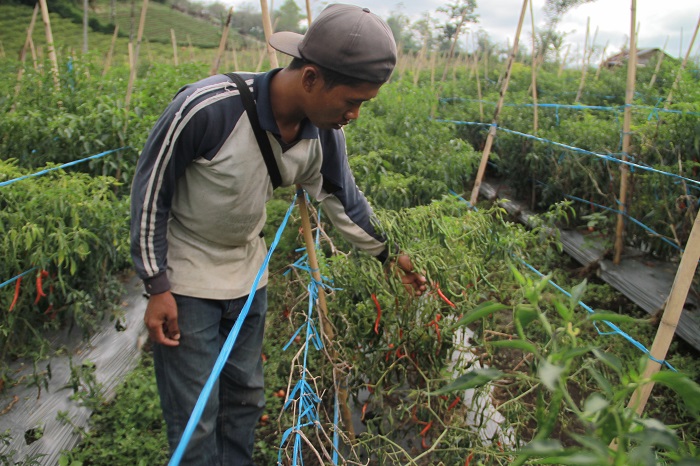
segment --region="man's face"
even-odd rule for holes
[[[360,107],[363,103],[375,97],[382,84],[366,83],[354,86],[337,85],[329,89],[322,85],[317,86],[312,92],[309,105],[306,113],[307,118],[316,126],[321,129],[339,129],[359,117]]]

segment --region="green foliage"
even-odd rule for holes
[[[0,321],[0,353],[3,357],[28,353],[41,354],[37,343],[43,328],[54,328],[60,325],[77,325],[88,333],[109,312],[121,289],[116,280],[116,274],[128,264],[128,202],[114,195],[115,181],[107,177],[95,177],[79,173],[53,172],[42,177],[25,180],[0,188],[0,228],[1,246],[5,259],[0,265],[0,276],[10,278],[26,271],[33,270],[18,284],[0,290],[1,307],[6,310],[14,306],[12,312],[3,312]],[[6,180],[27,174],[11,162],[0,162],[0,180]]]
[[[553,104],[572,105],[581,73],[567,69],[560,78],[558,71],[544,67],[538,70],[538,103],[550,105],[538,108],[537,137],[560,144],[552,144],[500,130],[494,143],[492,160],[495,166],[489,168],[489,174],[505,177],[521,198],[532,199],[538,207],[543,209],[569,195],[584,199],[575,203],[577,217],[590,220],[589,214],[600,215],[599,208],[586,203],[590,202],[619,210],[620,164],[614,160],[622,158],[622,129],[626,82],[625,67],[601,70],[598,77],[590,72],[580,104],[599,108],[551,108]],[[686,71],[673,95],[671,113],[663,112],[664,99],[669,95],[679,64],[671,59],[664,61],[653,88],[648,85],[655,66],[640,68],[632,110],[630,161],[696,180],[700,156],[700,113],[697,77]],[[698,186],[678,179],[631,167],[631,176],[627,196],[627,213],[659,234],[654,235],[633,222],[626,222],[626,244],[661,258],[675,258],[688,238],[697,209]],[[499,126],[526,134],[535,134],[531,91],[531,72],[528,66],[517,64],[513,68],[506,104],[500,115]],[[459,98],[474,99],[476,82],[463,80],[446,87],[444,94],[457,98],[439,108],[439,117],[466,121],[479,121],[481,117],[477,103]],[[485,139],[485,130],[473,126],[460,129],[460,134],[477,148]],[[483,97],[490,115],[501,88],[489,82],[482,85]],[[603,232],[612,240],[613,229]]]
[[[362,106],[362,117],[350,125],[347,131],[348,144],[351,156],[350,163],[360,187],[374,205],[390,209],[396,209],[429,203],[447,193],[450,189],[461,192],[466,185],[479,157],[469,145],[454,136],[452,128],[441,124],[428,121],[435,96],[430,89],[402,81],[383,87],[378,98]]]
[[[166,464],[168,451],[165,424],[163,420],[153,370],[151,357],[144,352],[137,368],[128,375],[126,379],[118,388],[113,403],[97,405],[90,420],[90,428],[83,432],[83,440],[78,447],[69,452],[64,452],[59,461],[59,465],[66,466],[91,465],[120,465],[124,466]]]
[[[626,406],[634,391],[653,381],[660,382],[672,388],[686,404],[685,417],[696,422],[700,405],[700,387],[685,374],[663,371],[647,379],[639,376],[648,358],[633,359],[625,364],[616,356],[591,344],[586,337],[592,321],[630,322],[630,317],[617,318],[612,314],[582,315],[576,308],[578,300],[585,293],[585,281],[571,291],[572,297],[567,304],[554,297],[546,297],[544,292],[551,277],[547,276],[536,281],[522,275],[514,268],[512,272],[522,287],[520,302],[514,302],[514,320],[518,339],[531,345],[517,345],[523,353],[528,369],[511,372],[512,380],[505,385],[506,399],[499,408],[503,413],[514,415],[517,410],[519,434],[527,444],[515,450],[512,464],[620,464],[676,464],[697,457],[694,446],[680,443],[678,429],[686,429],[682,425],[671,428],[659,420],[640,417]],[[536,392],[536,411],[526,414],[506,396]],[[531,421],[524,421],[523,415],[531,417]],[[484,339],[485,346],[493,345]],[[498,347],[513,348],[509,344]],[[609,446],[614,440],[615,448]],[[559,310],[555,315],[552,308]]]

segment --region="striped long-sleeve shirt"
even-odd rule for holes
[[[131,209],[131,249],[133,262],[149,293],[155,294],[170,290],[178,294],[211,299],[231,299],[247,295],[266,254],[266,246],[260,235],[266,219],[265,203],[272,197],[273,186],[236,86],[225,75],[216,75],[182,88],[161,116],[151,132],[138,162],[132,188]],[[324,211],[341,233],[355,246],[383,260],[387,256],[384,240],[374,228],[371,208],[356,185],[348,164],[343,130],[320,130],[305,120],[297,142],[289,146],[282,142],[272,111],[269,89],[275,71],[261,74],[241,74],[250,86],[256,101],[260,124],[268,136],[285,186],[301,184],[309,194],[321,202]],[[258,287],[264,286],[268,280],[266,273]]]

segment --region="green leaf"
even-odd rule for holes
[[[529,443],[519,450],[517,454],[523,454],[529,456],[543,456],[563,453],[564,449],[563,446],[559,440],[553,439],[541,439],[539,440],[535,440]]]
[[[510,264],[509,266],[514,277],[518,283],[522,286],[526,286],[527,282],[524,276],[516,269],[514,265]]]
[[[591,351],[593,347],[579,347],[577,348],[572,348],[567,350],[563,352],[557,353],[551,357],[559,361],[565,362],[576,357],[583,355]]]
[[[491,368],[486,368],[482,369],[476,369],[461,376],[449,384],[430,394],[433,395],[438,395],[448,393],[459,390],[463,390],[480,387],[494,380],[501,378],[504,374],[502,371]]]
[[[598,393],[592,393],[585,402],[583,408],[585,416],[591,417],[595,414],[601,411],[609,406],[609,401],[604,398],[603,396]]]
[[[653,419],[642,419],[638,420],[643,429],[630,435],[630,438],[638,439],[640,444],[647,445],[655,445],[670,449],[678,449],[678,439],[674,431],[659,420],[651,418]]]
[[[539,364],[538,369],[538,376],[544,385],[551,390],[555,390],[556,387],[565,368],[553,364],[548,361],[544,360]]]
[[[485,302],[480,304],[461,318],[455,323],[448,328],[453,329],[468,325],[482,318],[494,313],[509,308],[501,303]]]
[[[662,371],[652,375],[651,380],[665,385],[674,390],[684,402],[687,407],[695,417],[700,417],[700,386],[684,374],[678,372],[668,371]]]
[[[592,352],[596,357],[599,360],[605,364],[619,374],[622,372],[622,364],[620,360],[616,355],[609,353],[603,351],[597,348],[593,348]]]
[[[537,347],[533,344],[527,341],[518,339],[519,340],[504,340],[494,341],[490,343],[493,347],[510,348],[517,349],[534,354],[538,353]]]
[[[515,320],[516,318],[524,329],[528,324],[537,319],[538,315],[536,309],[530,305],[524,304],[516,306],[514,314],[515,314]]]
[[[589,366],[587,368],[589,372],[593,378],[598,384],[601,389],[609,396],[613,396],[613,389],[612,385],[607,378],[606,378],[598,371],[593,367]]]
[[[569,308],[573,311],[577,307],[578,303],[582,298],[585,292],[587,284],[587,280],[585,278],[580,284],[576,286],[571,290],[570,304]]]
[[[573,312],[562,303],[558,300],[556,299],[552,301],[555,307],[555,308],[561,317],[567,322],[571,321],[571,320],[573,316]]]
[[[638,319],[630,316],[609,312],[597,312],[593,313],[589,313],[587,317],[589,321],[608,321],[612,323],[646,323],[649,321],[646,319]]]
[[[561,455],[551,456],[537,460],[537,464],[550,464],[578,466],[599,466],[605,464],[607,459],[591,451],[581,450],[577,451],[571,451]]]

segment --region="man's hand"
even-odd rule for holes
[[[169,346],[175,346],[179,345],[180,332],[177,321],[177,306],[175,300],[170,291],[150,296],[144,318],[145,324],[148,330],[149,336],[153,342]]]
[[[421,274],[414,271],[414,268],[409,256],[402,254],[397,258],[397,265],[405,272],[401,278],[402,283],[408,288],[412,288],[416,296],[420,296],[426,289],[426,278]]]

